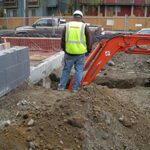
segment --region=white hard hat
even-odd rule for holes
[[[83,13],[79,10],[75,10],[77,11],[74,11],[73,15],[81,15],[79,16],[83,17]]]

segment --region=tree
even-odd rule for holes
[[[0,6],[0,17],[4,17],[4,7],[2,6]]]

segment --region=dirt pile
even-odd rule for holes
[[[142,111],[141,111],[134,105],[122,101],[114,94],[113,90],[106,87],[99,86],[95,84],[93,84],[84,87],[79,93],[65,93],[54,91],[50,91],[52,92],[58,97],[55,97],[55,104],[50,101],[51,97],[47,96],[42,98],[47,100],[43,102],[27,108],[23,111],[19,108],[20,109],[15,122],[8,126],[3,128],[0,132],[0,150],[28,150],[26,149],[35,150],[81,150],[79,149],[88,150],[130,150],[149,150],[150,144],[150,118],[145,116]],[[36,96],[36,101],[42,101],[40,97]],[[48,91],[44,91],[45,95]],[[28,90],[31,89],[25,89],[24,91]]]
[[[5,96],[0,98],[0,150],[149,150],[150,148],[150,70],[150,61],[149,56],[137,55],[131,55],[120,53],[113,58],[113,63],[109,63],[112,65],[106,65],[100,72],[95,79],[92,84],[84,87],[77,93],[70,93],[69,91],[61,92],[55,90],[57,83],[54,81],[52,89],[47,89],[40,86],[35,86],[31,87],[26,84],[22,85]]]

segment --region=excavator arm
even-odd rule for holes
[[[108,40],[102,39],[97,46],[92,52],[87,59],[85,63],[84,71],[86,71],[86,72],[81,82],[81,86],[91,83],[92,81],[99,72],[104,66],[116,53],[120,52],[124,52],[130,54],[141,54],[150,55],[150,35],[141,35],[135,34],[131,35],[119,34],[121,35],[117,35]],[[71,89],[72,85],[72,81],[70,81],[69,89]]]

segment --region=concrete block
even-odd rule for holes
[[[4,87],[6,87],[6,80],[5,76],[6,78],[5,71],[0,71],[0,96],[2,92],[3,94],[5,90],[4,91]]]
[[[14,47],[12,48],[3,50],[5,51],[0,51],[0,68],[1,66],[0,75],[0,96],[2,96],[7,93],[11,90],[15,88],[22,82],[28,78],[30,74],[30,65],[29,61],[28,48],[26,47]]]
[[[28,57],[29,54],[28,54],[27,49],[25,47],[21,51],[19,50],[17,51],[18,62],[21,62],[24,61],[30,58]],[[19,49],[19,46],[18,49]],[[17,48],[17,47],[16,47]]]
[[[28,78],[30,75],[30,64],[29,60],[25,60],[27,61],[22,62],[22,68],[23,76],[24,78]]]
[[[6,54],[5,54],[1,52],[0,53],[1,53],[0,56],[0,71],[3,71],[6,67],[7,66],[6,62],[7,58],[6,60],[7,57]]]

